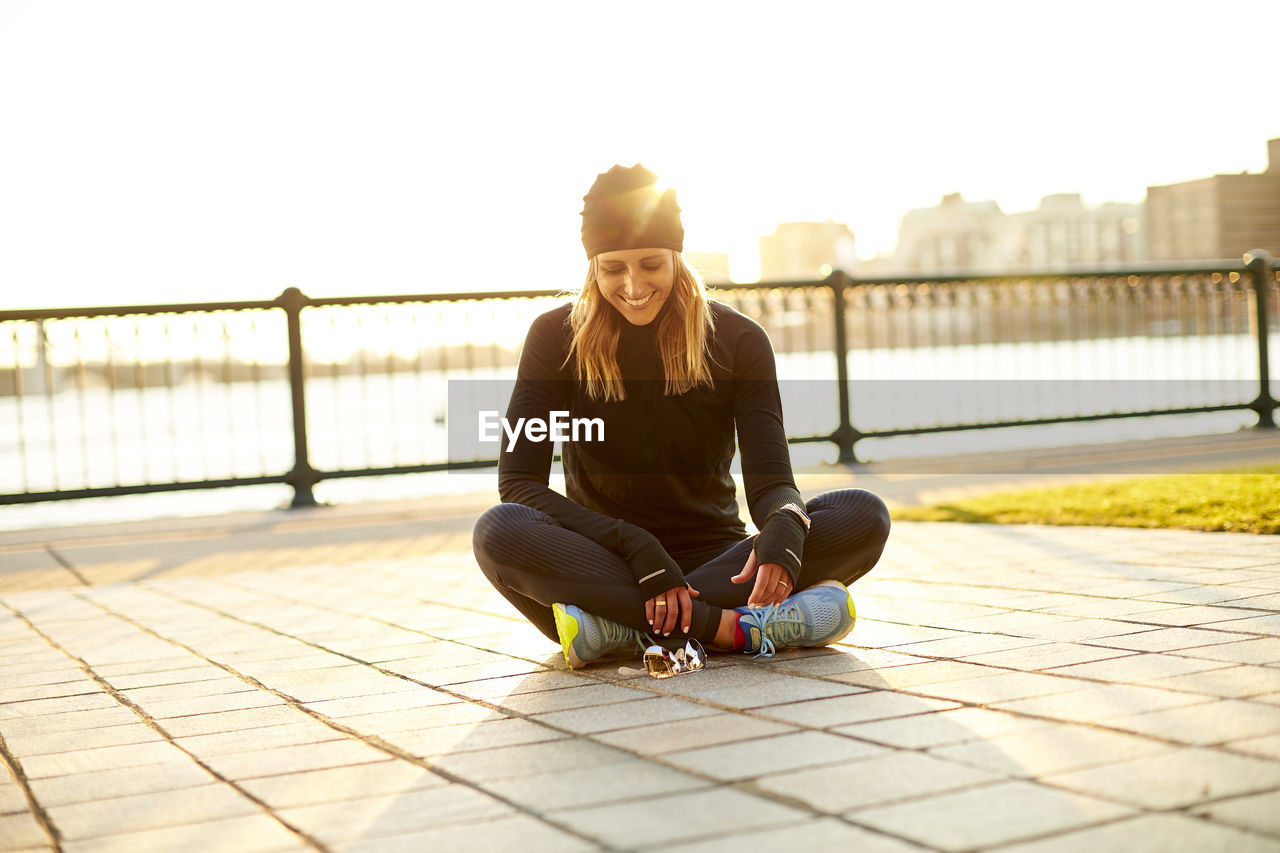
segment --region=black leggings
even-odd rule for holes
[[[651,630],[645,618],[645,603],[629,566],[621,556],[566,528],[541,511],[517,503],[504,503],[487,510],[473,530],[473,549],[478,564],[492,585],[546,636],[559,642],[550,604],[567,603],[646,633]],[[867,573],[877,562],[886,543],[890,524],[887,508],[878,496],[859,488],[824,492],[805,503],[812,525],[804,543],[801,588],[832,578],[848,585]],[[676,628],[669,639],[677,641],[689,636],[709,644],[718,630],[722,609],[745,606],[755,581],[737,584],[730,581],[745,565],[755,537],[749,537],[740,541],[716,545],[698,552],[671,554],[700,596],[693,599],[693,617],[688,635]]]

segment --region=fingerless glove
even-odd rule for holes
[[[799,518],[790,512],[776,510],[766,521],[763,528],[756,538],[754,549],[759,563],[777,563],[786,568],[791,575],[796,588],[800,587],[800,575],[804,542],[807,532]]]

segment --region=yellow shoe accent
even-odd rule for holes
[[[857,617],[854,600],[853,599],[851,593],[850,593],[847,601],[848,605],[848,609],[851,617],[855,622]]]
[[[553,615],[566,663],[572,670],[574,666],[571,657],[571,646],[578,633],[578,626],[576,620],[572,619],[563,609],[560,604],[552,604]]]

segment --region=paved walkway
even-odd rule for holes
[[[758,661],[719,653],[705,672],[663,681],[648,679],[628,657],[577,672],[484,583],[469,553],[469,530],[482,504],[447,500],[0,535],[0,846],[1,850],[633,850],[854,849],[868,853],[989,850],[1024,853],[1088,850],[1280,851],[1280,537],[1114,529],[897,524],[881,565],[854,588],[860,621],[846,644]]]

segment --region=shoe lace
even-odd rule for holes
[[[612,647],[619,647],[629,643],[634,645],[642,654],[649,644],[645,640],[645,635],[634,629],[608,619],[600,620],[599,629],[607,648]]]
[[[803,637],[806,625],[802,609],[798,603],[784,601],[784,602],[754,609],[749,611],[761,634],[761,647],[753,658],[773,656],[779,644],[784,647],[794,644]]]

